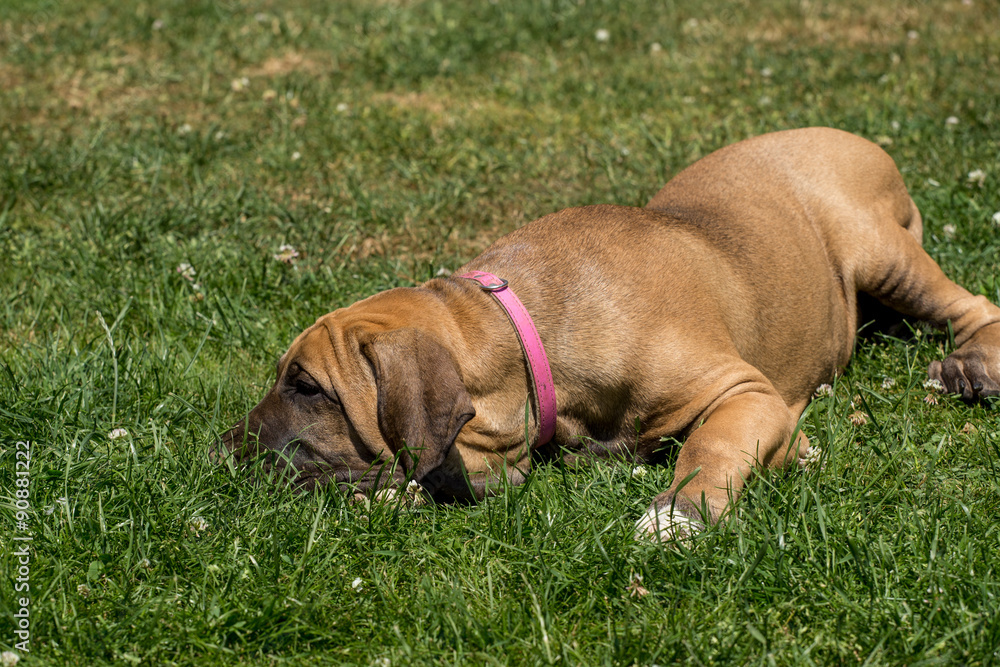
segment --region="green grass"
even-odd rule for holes
[[[631,524],[671,479],[671,469],[605,462],[574,470],[541,465],[526,484],[475,506],[351,505],[334,490],[299,496],[208,463],[208,446],[264,394],[277,355],[315,317],[381,289],[417,282],[469,259],[502,233],[564,206],[603,202],[643,205],[672,173],[717,147],[770,130],[828,124],[877,140],[894,156],[926,221],[925,246],[968,289],[1000,302],[1000,228],[990,220],[1000,205],[1000,18],[993,2],[750,2],[656,3],[563,0],[448,3],[423,0],[367,2],[31,2],[0,3],[0,433],[4,537],[0,551],[0,649],[13,646],[15,442],[31,440],[31,649],[21,664],[359,664],[996,664],[1000,645],[1000,428],[997,410],[942,397],[925,403],[925,367],[950,349],[946,332],[864,342],[832,396],[813,402],[802,427],[825,452],[824,470],[757,479],[740,504],[739,517],[676,549],[634,543]],[[272,259],[285,242],[302,253],[294,267]],[[198,289],[176,269],[192,264]],[[649,594],[629,595],[635,575]]]

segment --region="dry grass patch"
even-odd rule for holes
[[[794,39],[811,43],[857,46],[882,47],[920,39],[920,29],[931,29],[952,36],[968,35],[966,29],[970,24],[992,19],[978,2],[938,4],[925,1],[854,5],[831,5],[810,0],[800,2],[798,15],[782,16],[772,15],[763,19],[743,34],[752,42],[759,41],[774,44],[785,44]]]
[[[273,78],[288,75],[292,73],[318,74],[333,69],[331,65],[324,65],[322,61],[327,59],[318,54],[308,54],[298,51],[288,51],[280,55],[269,57],[259,64],[244,69],[243,74],[249,77],[262,77]]]

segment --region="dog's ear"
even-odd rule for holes
[[[460,430],[475,414],[471,399],[460,377],[457,364],[446,349],[429,335],[411,327],[375,335],[362,345],[362,352],[372,365],[377,385],[377,417],[382,435],[394,453],[398,453],[410,476],[418,481],[443,462],[448,449],[454,442]]]

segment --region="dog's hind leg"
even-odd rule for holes
[[[903,314],[928,321],[942,328],[951,323],[958,349],[942,362],[936,361],[930,365],[929,374],[932,379],[939,380],[947,391],[961,394],[966,401],[1000,393],[1000,309],[982,296],[973,295],[949,279],[915,239],[912,231],[893,224],[880,224],[871,227],[872,237],[858,246],[866,248],[855,267],[854,276],[857,289],[870,294]]]

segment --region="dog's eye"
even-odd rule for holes
[[[297,380],[295,383],[295,389],[297,393],[306,396],[314,396],[320,393],[321,391],[320,387],[314,384],[301,380]]]

